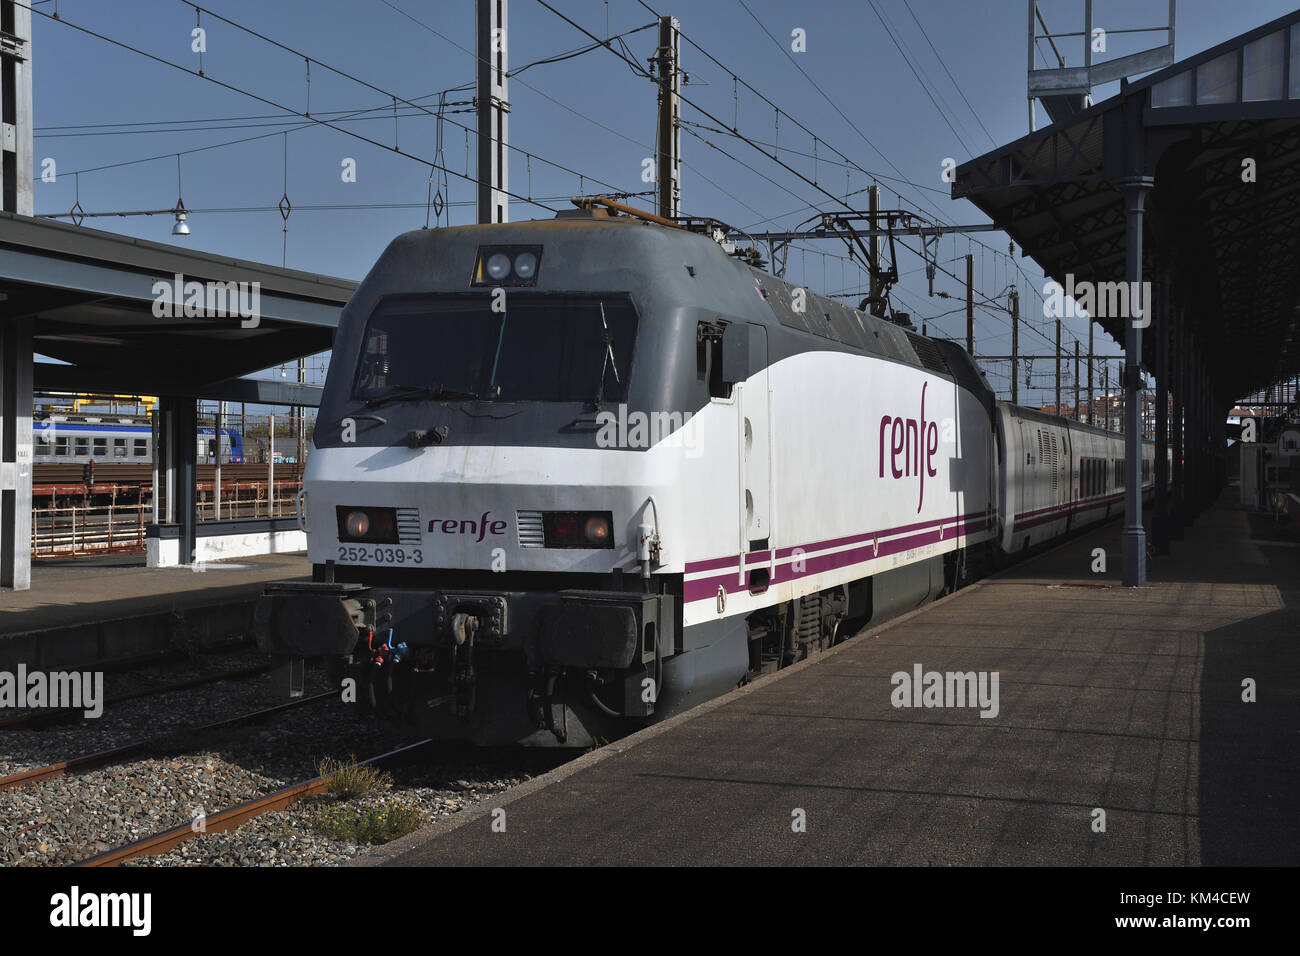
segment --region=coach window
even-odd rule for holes
[[[114,439],[113,457],[118,458],[123,458],[127,457],[127,439]]]
[[[147,457],[148,455],[147,439],[134,439],[134,444],[133,453],[134,457]]]
[[[69,455],[69,439],[66,437],[56,437],[54,447],[54,452],[55,456],[63,456],[65,457]]]
[[[75,456],[86,456],[88,453],[88,438],[75,438]]]
[[[94,456],[98,457],[107,456],[107,438],[93,438],[93,452]]]
[[[35,440],[35,454],[41,456],[49,456],[51,453],[51,447],[47,439],[43,436],[37,436]]]

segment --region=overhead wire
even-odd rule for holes
[[[32,12],[118,47],[197,78],[202,79],[228,90],[245,96],[300,118],[337,131],[377,147],[414,160],[432,168],[441,168],[429,160],[337,125],[332,122],[313,117],[276,101],[191,69],[75,23],[65,18],[56,18],[42,11],[32,9]],[[504,194],[520,201],[546,209],[554,214],[556,209],[507,190],[499,190]],[[477,178],[451,169],[445,169],[449,174],[478,184]],[[364,81],[358,82],[380,92],[386,92]],[[395,101],[400,100],[411,105],[410,101],[386,93]]]

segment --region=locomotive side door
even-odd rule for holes
[[[739,524],[740,584],[757,593],[767,589],[772,565],[771,516],[771,426],[767,330],[762,324],[736,322],[729,325],[724,337],[724,365],[730,358],[732,371],[724,371],[724,377],[735,382],[738,437]],[[767,552],[761,560],[750,560],[747,556],[753,552]]]
[[[1032,509],[1034,484],[1034,473],[1037,466],[1036,457],[1036,446],[1032,439],[1031,431],[1027,423],[1020,421],[1018,425],[1020,433],[1020,459],[1018,463],[1018,478],[1019,494],[1016,506],[1016,514],[1022,514]]]

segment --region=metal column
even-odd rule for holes
[[[1053,415],[1061,416],[1061,321],[1058,317],[1056,321],[1055,344],[1055,393]]]
[[[192,564],[195,557],[196,533],[197,418],[195,400],[186,398],[163,399],[167,412],[164,417],[169,461],[167,490],[169,519],[180,527],[178,562],[185,565]]]
[[[1188,390],[1187,401],[1187,418],[1185,444],[1185,470],[1184,526],[1191,528],[1194,524],[1198,509],[1198,480],[1200,465],[1199,455],[1200,395],[1202,383],[1198,370],[1196,340],[1189,330],[1187,338],[1186,361]]]
[[[869,292],[870,314],[879,317],[885,317],[885,304],[881,268],[881,236],[874,234],[879,227],[879,216],[881,201],[881,189],[874,185],[868,188],[868,204],[872,234],[868,240],[868,252],[870,257]],[[969,262],[968,264],[968,290],[969,288]]]
[[[0,0],[0,21],[5,24],[4,37],[0,45],[0,102],[4,103],[3,135],[0,139],[0,163],[3,185],[3,210],[27,216],[34,215],[33,123],[31,40],[31,14],[28,3],[18,3],[13,0]]]
[[[1186,314],[1181,304],[1176,311],[1173,331],[1174,345],[1171,366],[1173,370],[1172,392],[1174,401],[1172,419],[1173,470],[1172,499],[1170,513],[1170,533],[1173,540],[1183,540],[1184,506],[1184,422],[1186,399],[1185,344],[1186,336],[1185,332]]]
[[[1018,404],[1019,336],[1020,304],[1018,291],[1013,285],[1011,295],[1012,342],[1011,355],[1011,404]]]
[[[478,171],[477,222],[481,224],[508,222],[508,89],[507,0],[476,0],[477,50],[477,157]]]
[[[973,293],[973,254],[967,254],[965,258],[966,262],[966,300],[965,304],[966,314],[966,327],[967,349],[968,355],[974,357],[974,316]]]
[[[1168,480],[1168,361],[1171,306],[1170,299],[1171,283],[1167,274],[1160,278],[1155,314],[1156,361],[1155,458],[1154,466],[1155,488],[1155,513],[1153,517],[1153,549],[1155,554],[1166,554],[1169,550],[1168,532],[1169,514],[1167,486]]]
[[[1146,196],[1155,182],[1149,176],[1135,176],[1121,182],[1125,204],[1126,226],[1126,278],[1130,292],[1130,314],[1126,322],[1125,366],[1123,383],[1125,431],[1125,514],[1123,534],[1123,585],[1130,587],[1141,587],[1146,585],[1146,534],[1143,526],[1141,472],[1142,430],[1139,390],[1142,355],[1142,322],[1150,313],[1150,303],[1143,300],[1142,292],[1143,272],[1142,250],[1143,242],[1143,215]]]
[[[0,587],[23,591],[30,588],[32,499],[33,319],[26,317],[0,321]],[[3,133],[0,139],[0,191],[3,211],[26,216],[33,215],[34,182],[32,132],[31,14],[27,5],[8,0],[0,0],[0,17],[5,29],[0,45],[0,102],[4,102]]]
[[[33,369],[32,318],[0,321],[0,587],[18,590],[30,589],[31,558],[30,553],[32,509],[32,447]]]
[[[214,463],[213,497],[213,518],[219,521],[221,517],[221,488],[222,456],[222,431],[224,424],[225,401],[218,402],[218,409],[215,414],[214,421],[215,452]]]
[[[160,420],[162,413],[161,408],[156,405],[149,413],[151,432],[152,473],[151,496],[151,522],[156,525],[161,522],[159,493],[160,487],[160,473],[161,435]]]
[[[1095,354],[1094,339],[1095,322],[1090,319],[1089,326],[1087,377],[1087,395],[1089,411],[1087,421],[1089,425],[1096,425],[1096,420],[1094,402],[1094,378],[1093,359]]]
[[[1074,343],[1074,408],[1073,418],[1077,423],[1080,419],[1079,407],[1080,399],[1080,388],[1079,384],[1080,374],[1080,362],[1079,343],[1077,338]]]
[[[659,89],[657,129],[656,186],[657,199],[656,210],[659,216],[672,219],[680,215],[681,141],[680,114],[680,25],[678,19],[663,15],[658,21],[658,46],[655,57],[657,63]]]

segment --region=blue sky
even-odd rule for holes
[[[403,156],[318,125],[279,135],[301,123],[268,105],[75,30],[73,23],[193,70],[200,65],[190,46],[196,11],[179,0],[57,0],[61,23],[34,15],[36,160],[55,159],[58,181],[36,184],[36,213],[66,212],[78,198],[86,212],[168,209],[178,196],[176,152],[267,134],[250,142],[181,155],[183,197],[194,233],[175,240],[167,216],[87,219],[88,226],[272,264],[320,272],[360,279],[393,235],[425,224],[430,161],[437,157],[437,118],[419,111],[394,123],[390,93],[434,108],[437,92],[474,81],[474,2],[461,0],[211,0],[215,12],[312,58],[309,104],[313,113],[387,107],[387,114],[346,128],[404,151]],[[830,155],[832,147],[872,173],[911,180],[916,186],[881,178],[887,208],[905,203],[957,224],[983,221],[971,204],[949,199],[939,171],[945,157],[962,162],[1026,133],[1026,3],[1017,0],[842,0],[702,0],[674,5],[656,0],[650,6],[681,19],[688,98],[757,141],[778,142],[783,160],[812,177],[812,138],[794,126],[793,117],[818,136],[816,181],[838,196],[868,186],[869,178]],[[511,191],[536,198],[604,191],[650,189],[640,176],[654,136],[655,89],[606,49],[534,68],[511,81],[511,146],[511,169]],[[691,135],[684,136],[683,211],[755,229],[792,227],[833,202],[765,156],[731,137],[696,130],[753,171]],[[204,15],[206,75],[292,109],[305,110],[309,87],[303,58]],[[1177,55],[1181,59],[1290,11],[1283,0],[1183,0],[1178,4]],[[588,39],[534,0],[510,0],[510,68],[576,49]],[[928,297],[921,260],[901,251],[898,305],[935,334],[964,336],[964,318],[955,300]],[[843,245],[808,242],[790,253],[787,277],[821,291],[855,293],[865,277],[843,258]],[[653,16],[635,0],[550,0],[598,37],[651,24]],[[975,236],[977,290],[992,297],[1019,278],[1004,254],[1008,239],[994,232]],[[1167,13],[1164,0],[1096,0],[1094,22],[1109,29],[1156,25]],[[443,163],[453,171],[466,170],[466,131],[474,115],[449,112],[442,127]],[[1009,352],[1008,320],[982,312],[977,317],[977,353]],[[472,185],[451,175],[444,224],[473,221]],[[1080,28],[1083,0],[1048,0],[1043,6],[1053,32]],[[773,110],[742,87],[737,105],[731,75],[705,58],[702,48],[782,108],[777,130]],[[786,56],[794,29],[805,30],[807,51],[790,55],[853,123],[854,130]],[[656,46],[653,29],[626,36],[627,48],[643,63]],[[1133,51],[1152,39],[1113,37],[1107,56]],[[940,262],[968,252],[968,241],[960,236],[941,243]],[[1048,352],[1049,340],[1022,328],[1022,350]],[[547,210],[514,201],[511,219],[549,217]],[[276,205],[286,191],[293,208],[286,233]],[[1050,386],[1051,363],[1035,363],[1034,382]],[[1066,349],[1076,335],[1086,343],[1086,324],[1067,322]],[[342,182],[341,163],[356,159],[357,182]],[[941,274],[935,289],[959,295],[961,286]],[[331,74],[321,63],[343,70],[383,91]],[[1042,278],[1029,259],[1016,259],[1041,290]],[[1051,334],[1050,322],[1038,312],[1028,322]],[[888,32],[902,44],[921,78],[904,61]],[[1082,59],[1077,41],[1064,51],[1071,64]],[[946,120],[922,87],[922,79],[947,113]],[[714,125],[688,106],[685,119]],[[473,91],[448,93],[448,101],[468,100]],[[1094,91],[1096,101],[1115,93],[1114,85]],[[90,171],[157,155],[163,159]],[[1007,383],[990,364],[995,387]],[[34,6],[52,15],[55,1]]]

